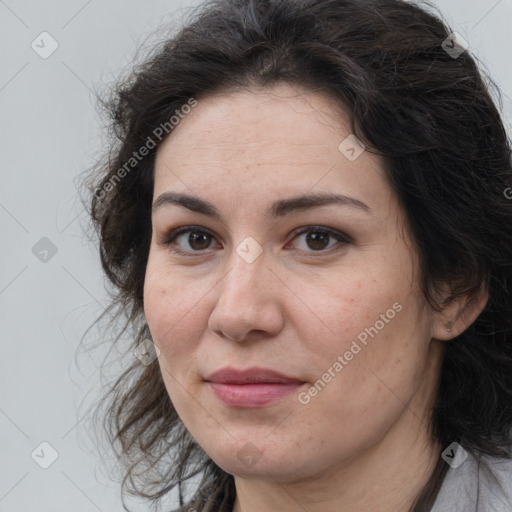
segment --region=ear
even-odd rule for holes
[[[451,340],[465,331],[468,327],[472,325],[486,306],[489,296],[487,289],[483,283],[479,290],[471,295],[461,296],[454,300],[444,307],[442,311],[433,313],[434,319],[432,327],[432,337],[439,340]]]

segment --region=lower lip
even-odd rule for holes
[[[217,398],[228,406],[248,408],[256,408],[266,406],[278,401],[284,397],[296,392],[303,384],[299,382],[287,383],[268,383],[246,384],[225,384],[214,382],[208,382]]]

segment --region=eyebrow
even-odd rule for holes
[[[370,214],[371,210],[364,202],[357,199],[343,195],[327,193],[315,193],[279,200],[273,203],[264,214],[272,218],[283,217],[291,213],[298,212],[333,204],[352,207]],[[222,220],[222,216],[219,211],[213,204],[198,197],[180,193],[167,192],[160,195],[152,205],[152,214],[165,205],[176,205],[184,207],[190,210],[215,219]]]

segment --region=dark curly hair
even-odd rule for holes
[[[491,87],[502,101],[497,85],[477,67],[476,61],[467,50],[457,56],[445,50],[452,32],[432,4],[417,5],[397,0],[215,0],[204,3],[181,31],[153,47],[152,53],[127,76],[116,83],[109,98],[101,100],[111,119],[111,136],[106,156],[96,164],[87,181],[88,209],[99,239],[101,264],[111,285],[111,301],[104,315],[127,318],[115,341],[130,327],[132,350],[150,335],[143,313],[143,287],[152,231],[151,216],[155,155],[162,140],[153,140],[186,105],[215,93],[285,82],[334,96],[349,113],[353,133],[364,142],[367,150],[382,157],[387,180],[399,199],[420,254],[422,293],[437,311],[446,304],[435,303],[436,285],[447,282],[452,293],[447,302],[486,286],[490,296],[484,310],[469,328],[446,344],[431,425],[431,437],[445,447],[455,440],[474,456],[510,457],[510,432],[512,422],[512,201],[507,191],[512,186],[511,147],[498,109],[491,96]],[[122,490],[157,502],[175,488],[179,489],[180,511],[232,511],[235,497],[234,478],[219,468],[186,431],[167,394],[158,364],[143,365],[135,358],[106,392],[98,406],[112,445],[124,467]],[[448,466],[441,459],[411,511],[429,511]],[[182,489],[196,477],[202,477],[194,495],[184,500]],[[143,157],[138,151],[146,145]]]

